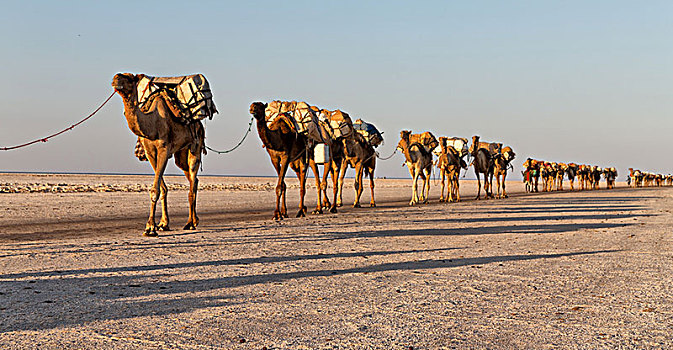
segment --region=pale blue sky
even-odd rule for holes
[[[525,157],[619,167],[621,179],[627,166],[668,173],[673,171],[673,163],[667,153],[673,127],[673,1],[223,1],[201,2],[169,1],[3,1],[0,16],[0,73],[0,147],[14,145],[55,132],[86,116],[111,93],[110,78],[119,71],[153,75],[180,75],[199,72],[208,76],[220,114],[206,124],[208,146],[221,149],[232,147],[243,134],[250,118],[247,110],[251,102],[278,99],[303,100],[327,109],[339,108],[379,126],[387,142],[379,151],[386,156],[395,148],[400,129],[429,130],[437,135],[464,136],[481,135],[485,141],[501,141],[515,148],[517,174]],[[115,97],[100,113],[79,128],[49,142],[16,151],[0,152],[0,171],[46,171],[150,173],[151,167],[133,158],[134,137],[123,118],[120,97]],[[224,156],[210,154],[204,158],[204,174],[273,175],[272,168],[255,130],[238,151]],[[378,176],[408,176],[400,155],[378,165]],[[172,164],[168,172],[178,172]]]

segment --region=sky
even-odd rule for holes
[[[673,163],[669,154],[673,119],[673,2],[665,1],[253,1],[4,1],[0,19],[0,107],[0,147],[12,146],[54,133],[84,118],[111,94],[111,78],[118,72],[143,73],[157,77],[202,73],[208,78],[220,113],[206,123],[206,145],[216,149],[230,149],[241,139],[250,121],[249,106],[253,101],[297,100],[328,109],[340,109],[376,125],[384,134],[385,144],[378,149],[383,157],[393,153],[401,130],[430,131],[437,136],[481,136],[483,141],[499,141],[516,150],[515,173],[526,158],[617,167],[623,180],[628,167],[673,174]],[[120,96],[115,96],[99,113],[81,126],[48,142],[13,151],[0,152],[0,171],[126,173],[152,173],[150,165],[132,156],[136,138],[127,127]],[[239,149],[227,155],[208,154],[204,158],[202,175],[275,175],[255,128]],[[409,177],[400,154],[377,164],[377,176]],[[171,163],[166,173],[182,173]]]

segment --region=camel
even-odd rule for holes
[[[577,175],[578,168],[577,164],[573,163],[571,163],[567,165],[566,170],[566,175],[567,175],[570,186],[571,191],[575,190],[574,189],[574,180]]]
[[[552,163],[544,162],[541,166],[540,170],[540,174],[543,181],[543,192],[549,192],[553,190],[553,182],[555,178],[555,172]]]
[[[370,207],[375,207],[374,185],[374,173],[376,165],[376,153],[373,146],[359,133],[355,131],[354,138],[343,139],[343,148],[345,159],[341,164],[339,171],[338,190],[337,205],[342,206],[342,194],[344,178],[349,165],[354,168],[356,173],[354,186],[355,190],[355,200],[352,207],[361,208],[360,200],[363,190],[363,173],[369,177],[369,183],[371,192]]]
[[[603,169],[603,174],[607,184],[607,189],[613,189],[615,186],[615,181],[618,175],[617,172],[616,168],[612,167],[613,168],[607,168]]]
[[[511,148],[512,147],[507,146],[507,147],[502,148],[502,152],[495,157],[494,162],[494,173],[496,180],[496,198],[507,198],[505,181],[507,174],[508,168],[510,167],[511,161],[515,159],[515,154]]]
[[[460,202],[459,185],[460,168],[464,168],[467,169],[467,165],[461,157],[460,152],[456,150],[453,146],[449,146],[447,143],[450,139],[446,137],[439,137],[440,150],[437,166],[440,170],[441,178],[441,183],[440,202]],[[445,183],[448,178],[448,189],[447,196],[444,198]]]
[[[585,164],[581,164],[583,165],[579,165],[578,172],[577,171],[579,188],[581,190],[585,190],[588,188],[587,186],[589,179],[590,166],[589,166]]]
[[[569,166],[563,163],[558,163],[557,165],[556,178],[556,190],[558,191],[562,191],[563,189],[563,185],[564,177]]]
[[[273,219],[280,220],[288,217],[286,206],[286,185],[284,180],[288,167],[291,167],[296,174],[300,182],[300,204],[296,217],[305,217],[307,209],[304,203],[306,189],[307,165],[313,170],[316,180],[318,195],[317,208],[312,212],[315,214],[322,213],[321,185],[318,167],[312,157],[313,148],[306,135],[295,132],[293,124],[286,115],[282,115],[275,119],[270,129],[267,124],[265,116],[265,111],[267,104],[260,102],[253,102],[250,107],[250,113],[256,120],[258,134],[267,152],[278,175],[278,180],[276,188],[276,204]]]
[[[170,231],[167,204],[167,187],[164,181],[163,176],[168,161],[171,157],[175,157],[175,164],[182,170],[190,183],[188,199],[190,208],[188,221],[184,228],[186,230],[195,230],[199,221],[196,211],[196,199],[198,187],[197,175],[205,145],[205,130],[200,121],[184,124],[177,120],[180,113],[177,107],[161,94],[157,94],[148,104],[147,114],[140,110],[137,89],[137,85],[142,75],[136,75],[129,73],[119,73],[113,77],[112,86],[121,97],[124,104],[124,114],[129,128],[137,136],[146,156],[153,168],[155,174],[153,183],[150,193],[151,204],[149,217],[143,233],[146,236],[157,236],[157,231]],[[158,226],[155,221],[156,203],[161,200],[162,216]]]
[[[474,159],[473,159],[472,163],[478,183],[478,192],[475,199],[479,201],[481,190],[481,183],[479,174],[483,174],[484,182],[484,190],[486,194],[486,199],[494,197],[490,189],[491,185],[488,180],[492,178],[494,169],[494,160],[492,155],[487,148],[482,147],[483,144],[487,144],[478,142],[480,137],[475,135],[473,138],[473,142],[470,148],[470,152]]]
[[[602,168],[601,168],[597,166],[592,166],[590,172],[590,180],[591,188],[595,190],[599,189],[600,180],[602,171]]]
[[[410,141],[411,131],[407,130],[400,131],[400,140],[397,147],[404,154],[407,167],[413,180],[412,189],[412,198],[409,203],[410,206],[420,202],[427,203],[429,195],[431,173],[433,164],[432,157],[432,153],[425,148],[422,144],[417,142],[411,143]],[[420,196],[418,195],[417,186],[419,176],[423,179],[423,186]]]
[[[528,192],[538,192],[538,185],[540,174],[540,163],[542,162],[530,158],[526,158],[528,159],[523,163],[525,170],[522,174],[524,178],[524,182],[526,183],[526,188]]]

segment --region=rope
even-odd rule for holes
[[[209,150],[218,154],[224,154],[229,153],[233,151],[242,145],[242,144],[249,134],[253,123],[254,117],[251,117],[251,118],[248,129],[247,130],[243,137],[238,144],[231,149],[223,151],[219,151],[214,149],[207,146],[204,147]]]
[[[7,151],[29,146],[36,143],[41,142],[46,142],[50,139],[73,129],[89,119],[99,111],[114,95],[116,91],[113,91],[111,95],[96,109],[89,115],[85,118],[80,121],[61,131],[43,138],[39,139],[33,141],[18,145],[9,147],[4,147],[0,148],[1,151]]]
[[[376,152],[376,157],[380,159],[381,160],[387,160],[391,158],[396,154],[397,150],[397,149],[396,147],[394,151],[390,156],[386,157],[380,157],[378,152]]]

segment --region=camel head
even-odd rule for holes
[[[140,78],[136,75],[129,73],[119,73],[114,76],[111,84],[114,89],[119,93],[127,96],[131,94],[135,88]]]
[[[515,154],[512,149],[511,147],[507,146],[503,148],[502,149],[502,153],[504,160],[508,163],[515,159]]]
[[[472,144],[469,149],[470,155],[471,153],[474,157],[477,151],[479,147],[478,146],[480,138],[480,136],[476,135],[475,134],[472,138]]]
[[[267,106],[267,104],[262,102],[253,102],[250,107],[250,114],[254,116],[253,117],[259,121],[261,120],[263,121],[265,117],[265,110]]]
[[[410,130],[402,130],[400,133],[400,141],[398,142],[397,149],[402,150],[404,150],[404,148],[409,146],[409,143],[411,132]]]
[[[439,137],[439,147],[436,147],[432,152],[438,156],[439,156],[443,153],[446,153],[447,151],[447,142],[448,138],[444,136],[440,136],[442,137]]]

